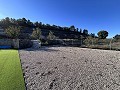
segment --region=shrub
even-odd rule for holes
[[[52,40],[56,39],[56,36],[52,33],[54,32],[50,31],[48,36],[47,37],[48,40]]]
[[[30,39],[31,38],[29,34],[25,33],[21,33],[19,36],[19,39]]]
[[[35,39],[41,39],[41,29],[39,28],[35,28],[37,29],[34,29],[32,33],[32,37]]]
[[[48,40],[47,43],[48,41],[48,45],[60,45],[61,44],[59,40]]]
[[[19,48],[22,49],[28,48],[32,47],[33,43],[31,40],[27,39],[20,39],[19,42]]]
[[[108,32],[104,30],[102,30],[98,32],[98,37],[101,39],[106,39],[107,35],[108,37]]]
[[[18,26],[9,26],[5,31],[8,37],[9,35],[10,38],[14,38],[14,39],[19,37],[20,33],[20,29],[22,29]]]

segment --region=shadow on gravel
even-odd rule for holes
[[[50,49],[52,48],[49,47],[42,47],[38,49],[33,48],[23,49],[26,51],[41,51],[52,52],[56,52],[61,50]]]

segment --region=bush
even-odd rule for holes
[[[103,30],[102,30],[98,32],[98,37],[101,39],[106,39],[106,37],[107,37],[109,33],[107,31]]]
[[[116,34],[118,35],[116,35],[113,37],[115,41],[120,41],[120,35]]]
[[[27,39],[20,39],[19,42],[19,48],[22,49],[28,48],[32,47],[33,43],[31,40]]]
[[[14,38],[14,39],[19,37],[21,28],[18,26],[9,26],[5,31],[6,35],[10,37],[10,38]]]
[[[32,34],[32,38],[37,39],[41,39],[41,29],[39,28],[37,28],[33,30]]]
[[[55,40],[56,38],[56,36],[52,33],[54,32],[50,31],[48,36],[47,37],[48,40]]]
[[[47,43],[48,41],[48,45],[60,45],[62,43],[58,40],[48,40]]]
[[[48,40],[44,42],[42,42],[43,47],[44,46],[53,45],[62,45],[63,43],[59,40]]]
[[[31,38],[29,34],[25,33],[21,33],[19,36],[19,39],[30,39]]]
[[[110,50],[110,47],[109,46],[101,45],[103,46],[97,45],[99,46],[91,46],[88,48],[95,49],[99,49],[106,50]]]

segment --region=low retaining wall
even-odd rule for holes
[[[79,45],[80,47],[81,43],[81,40],[69,39],[57,39],[55,40],[49,40],[48,43],[50,45],[64,45],[69,46],[70,45],[74,46]]]
[[[12,39],[0,39],[0,45],[3,46],[12,46],[13,42]]]
[[[19,39],[0,39],[0,46],[10,46],[16,49],[20,48],[19,47]]]

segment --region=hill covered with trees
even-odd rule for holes
[[[42,22],[32,22],[28,19],[24,18],[17,19],[6,17],[5,19],[1,19],[0,22],[0,39],[3,38],[20,39],[21,45],[23,47],[31,44],[28,44],[26,42],[31,42],[29,41],[39,39],[42,43],[44,45],[53,45],[57,44],[68,45],[76,45],[86,47],[95,48],[110,49],[114,49],[118,50],[120,49],[119,44],[120,46],[120,35],[118,34],[117,34],[112,38],[110,39],[106,37],[110,34],[105,30],[101,30],[97,33],[98,37],[97,35],[96,37],[94,33],[89,33],[87,29],[76,28],[74,25],[69,26],[71,27],[66,27],[55,25],[45,24]],[[3,31],[2,33],[1,35],[1,31]],[[25,43],[27,45],[24,45]]]
[[[26,37],[32,34],[33,30],[36,28],[40,28],[43,36],[47,36],[51,30],[51,32],[53,32],[56,37],[60,39],[76,39],[80,38],[80,34],[81,35],[85,37],[89,35],[88,32],[88,30],[84,29],[83,30],[75,27],[76,26],[72,25],[69,27],[64,27],[55,25],[45,24],[42,22],[37,22],[39,21],[33,22],[31,22],[28,18],[28,20],[25,18],[16,19],[7,17],[5,19],[1,19],[0,22],[0,27],[4,29],[5,30],[10,26],[16,26],[20,28],[20,32],[22,33],[21,36],[24,37],[22,36]],[[92,35],[94,35],[93,33]]]

